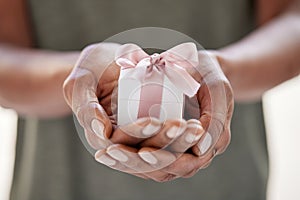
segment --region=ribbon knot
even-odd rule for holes
[[[156,53],[150,56],[150,60],[151,66],[158,65],[159,65],[160,60],[161,62],[161,58],[160,54]]]
[[[155,68],[159,71],[162,72],[165,66],[161,56],[159,55],[161,54],[156,53],[152,55],[148,58],[150,59],[149,62],[150,62],[148,67],[147,68],[147,74],[146,72],[145,77],[150,77],[153,71],[153,68]]]

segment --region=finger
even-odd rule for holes
[[[224,103],[218,99],[225,99],[221,92],[223,89],[222,83],[215,83],[215,86],[209,86],[205,84],[202,85],[200,91],[199,90],[200,108],[201,112],[200,121],[203,127],[206,132],[205,134],[198,144],[194,146],[193,151],[196,155],[204,155],[206,152],[211,151],[221,135],[221,134],[225,134],[224,130],[224,126],[227,126],[227,118],[229,114],[231,118],[231,115],[227,106],[226,109]]]
[[[159,120],[155,118],[141,118],[139,119],[133,123],[127,125],[121,126],[114,131],[110,139],[113,143],[118,144],[131,145],[135,145],[142,141],[143,140],[152,136],[158,133],[161,128],[161,124]]]
[[[139,173],[151,172],[157,170],[166,166],[175,161],[176,157],[171,153],[163,150],[159,150],[152,148],[144,148],[139,151],[139,153],[137,149],[123,145],[117,144],[116,145],[112,145],[108,148],[106,153],[112,158],[128,168],[132,169],[134,172]]]
[[[151,147],[155,148],[160,149],[167,147],[169,145],[179,137],[182,135],[186,128],[186,121],[182,119],[175,119],[177,120],[171,119],[173,120],[166,120],[163,125],[163,126],[159,132],[151,138],[147,139],[140,144],[143,147]]]
[[[162,167],[174,162],[176,160],[176,156],[170,152],[159,149],[160,150],[153,148],[147,147],[145,147],[141,149],[140,148],[139,155],[143,160],[152,165],[154,165],[157,170],[155,171],[145,172],[144,175],[145,175],[149,178],[157,182],[164,182],[173,180],[177,178],[178,178],[178,176],[159,170]]]
[[[201,137],[204,133],[204,130],[199,120],[192,119],[188,121],[187,122],[187,127],[182,135],[180,135],[177,139],[172,142],[168,148],[170,150],[174,152],[184,152],[193,146],[199,141]]]
[[[131,173],[137,173],[136,171],[130,168],[129,168],[125,165],[109,155],[106,150],[107,149],[101,149],[103,150],[98,150],[95,154],[95,160],[113,169],[127,173],[133,174]]]
[[[182,154],[175,162],[164,168],[161,170],[169,174],[173,174],[177,176],[181,177],[195,169],[196,169],[196,156],[193,155],[188,153],[184,153],[186,154]]]
[[[143,179],[148,180],[149,178],[149,177],[141,173],[132,173],[132,175],[136,176]]]
[[[121,163],[125,166],[133,170],[138,173],[142,173],[147,171],[151,171],[155,169],[148,163],[141,159],[138,155],[138,150],[134,148],[119,144],[114,144],[116,145],[111,145],[111,146],[107,148],[107,153],[113,158]]]
[[[194,169],[192,170],[186,174],[181,177],[183,178],[190,178],[194,176],[200,169]]]
[[[87,141],[89,146],[91,147],[95,150],[104,149],[108,147],[109,145],[109,143],[104,140],[100,139],[96,134],[91,132],[87,130],[83,131],[85,132],[85,136],[86,140]]]
[[[219,64],[216,58],[209,53],[204,51],[200,51],[198,55],[201,62],[197,69],[202,76],[201,85],[197,97],[200,104],[200,121],[205,131],[208,132],[201,140],[198,145],[193,148],[194,153],[198,155],[202,155],[207,152],[211,151],[221,135],[226,133],[223,128],[230,124],[230,119],[232,115],[233,107],[233,98],[232,89],[228,81],[223,73]]]
[[[231,139],[231,135],[230,130],[229,128],[224,131],[224,134],[221,135],[214,148],[216,151],[216,155],[220,155],[221,154],[225,151],[229,144]]]
[[[105,145],[110,145],[111,143],[108,139],[112,131],[112,126],[110,121],[106,113],[101,106],[101,105],[96,102],[90,102],[90,103],[81,107],[76,115],[79,122],[83,127],[89,135],[88,135],[90,139],[98,137],[98,141],[101,140],[107,144]],[[90,141],[91,143],[91,140],[87,140]]]
[[[122,163],[110,156],[106,151],[106,149],[101,149],[103,150],[98,150],[95,154],[95,158],[98,162],[103,164],[113,169],[127,173],[131,174],[138,177],[145,179],[149,179],[149,177],[148,176],[141,173],[138,173],[134,170],[130,168],[129,168]]]
[[[165,182],[173,180],[179,177],[173,174],[171,174],[158,170],[157,171],[149,172],[143,174],[148,177],[148,178],[153,180],[157,182]]]
[[[95,55],[99,54],[99,49],[97,45],[93,45],[85,49],[81,55],[74,69],[70,75],[67,79],[64,84],[64,93],[66,101],[70,105],[80,124],[91,133],[96,134],[100,138],[104,140],[109,137],[112,129],[110,121],[104,110],[102,106],[99,105],[98,98],[96,92],[99,78],[103,72],[98,69],[104,70],[106,67],[97,67],[97,60]],[[106,58],[105,62],[103,61],[102,65],[109,64],[108,60]]]
[[[147,172],[151,172],[156,171],[165,167],[177,160],[176,155],[168,151],[162,149],[158,149],[150,147],[142,147],[138,152],[139,157],[144,161],[152,166],[153,170]]]
[[[99,80],[96,94],[99,100],[100,105],[103,107],[110,118],[113,124],[117,124],[117,107],[118,101],[117,103],[118,94],[118,90],[117,92],[118,86],[118,81],[120,74],[120,67],[114,62],[113,62],[108,66],[107,66]]]
[[[175,162],[164,168],[160,171],[163,171],[167,173],[173,174],[177,176],[182,177],[188,176],[192,174],[194,175],[196,172],[212,160],[214,156],[215,155],[211,152],[212,153],[207,153],[205,156],[201,157],[196,156],[192,154],[187,153],[181,154]]]
[[[231,121],[231,117],[233,113],[234,105],[233,101],[232,103],[229,104],[228,113],[227,119],[226,119],[224,127],[224,134],[221,135],[218,141],[215,146],[216,154],[217,155],[218,155],[224,152],[228,146],[231,140],[231,132],[230,127]]]
[[[192,170],[188,173],[182,176],[182,178],[189,178],[193,177],[197,172],[198,174],[198,171],[206,168],[212,163],[212,159],[210,160],[205,164],[199,168],[197,168],[193,170]]]
[[[225,119],[224,118],[223,114],[221,116],[216,113],[210,114],[204,114],[201,119],[204,124],[205,129],[207,129],[206,133],[203,135],[197,145],[194,145],[192,149],[193,153],[194,153],[199,156],[204,155],[206,152],[211,151],[214,149],[217,151],[217,154],[220,154],[224,152],[228,146],[230,142],[231,138],[230,127],[230,122],[233,108],[229,108],[227,116],[224,122],[223,123],[221,118]]]

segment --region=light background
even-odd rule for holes
[[[300,200],[300,155],[299,157],[300,150],[299,145],[300,147],[300,76],[284,83],[277,87],[267,92],[264,96],[264,109],[267,134],[271,166],[270,169],[270,174],[268,196],[268,200],[282,200],[286,199],[291,200]]]
[[[284,199],[295,200],[300,200],[300,147],[299,149],[300,141],[300,77],[297,77],[280,85],[266,93],[263,98],[264,109],[270,159],[270,176],[268,188],[268,200],[280,200]],[[10,187],[13,173],[14,160],[15,150],[16,132],[17,116],[15,112],[11,110],[7,110],[0,107],[0,200],[8,200]]]

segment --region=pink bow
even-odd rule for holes
[[[190,42],[191,43],[184,43],[174,47],[160,54],[156,53],[150,56],[145,52],[138,46],[134,44],[126,44],[121,46],[116,53],[115,59],[117,64],[122,67],[121,70],[125,70],[129,68],[136,68],[135,73],[128,74],[131,78],[135,78],[141,80],[141,82],[146,78],[152,77],[153,71],[158,72],[167,76],[168,79],[180,90],[185,94],[190,97],[194,96],[197,92],[200,86],[200,84],[185,70],[189,68],[197,67],[199,62],[198,57],[197,49],[195,44]]]

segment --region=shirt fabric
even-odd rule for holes
[[[14,177],[11,195],[11,200],[80,200],[85,199],[92,200],[101,199],[108,200],[163,199],[248,200],[263,200],[266,196],[266,186],[268,174],[268,160],[261,103],[243,105],[236,104],[232,122],[232,142],[225,153],[215,158],[210,167],[199,171],[194,177],[187,179],[179,179],[164,183],[158,183],[148,180],[144,180],[109,168],[95,161],[82,144],[77,134],[72,116],[50,120],[35,119],[29,118],[19,120],[15,169]],[[151,26],[169,28],[187,34],[208,49],[217,49],[240,39],[253,29],[253,2],[248,0],[229,0],[225,1],[215,0],[161,0],[157,1],[137,0],[112,0],[108,1],[100,0],[28,0],[36,41],[38,48],[58,50],[79,50],[91,43],[100,42],[113,35],[132,28]]]

